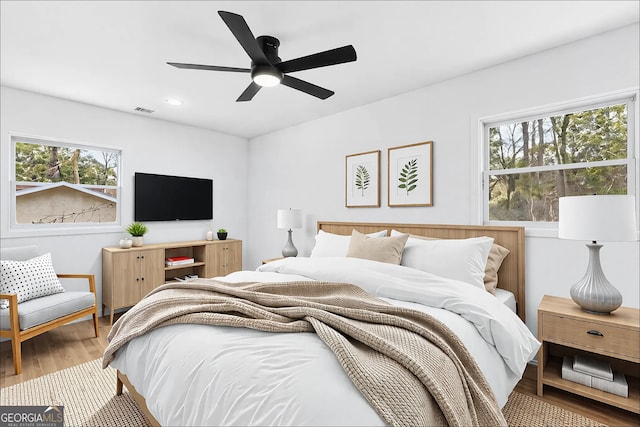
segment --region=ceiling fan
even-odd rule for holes
[[[288,73],[356,61],[356,52],[352,45],[345,46],[286,61],[282,62],[278,55],[279,40],[272,36],[260,36],[255,38],[244,18],[240,15],[229,12],[219,11],[218,13],[251,59],[251,68],[242,68],[169,62],[167,64],[178,68],[189,69],[250,73],[252,81],[235,102],[250,101],[263,86],[275,86],[281,83],[284,85],[322,99],[326,99],[335,93],[332,91],[288,75]]]

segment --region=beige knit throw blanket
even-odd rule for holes
[[[271,332],[314,332],[334,353],[347,375],[382,418],[391,426],[507,426],[491,390],[473,358],[461,342],[444,324],[424,313],[390,305],[354,285],[322,282],[260,283],[231,284],[211,279],[197,279],[186,282],[164,284],[156,289],[119,319],[109,333],[109,344],[104,353],[103,367],[108,366],[116,351],[128,341],[154,328],[175,324],[192,323],[242,327]]]

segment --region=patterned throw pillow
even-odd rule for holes
[[[16,261],[4,260],[0,261],[0,293],[7,294],[17,294],[18,303],[45,296],[57,293],[65,292],[53,268],[50,252],[42,255],[26,261]],[[0,308],[8,308],[8,301],[4,299],[0,301]]]

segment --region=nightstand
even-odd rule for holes
[[[262,264],[266,264],[270,262],[280,260],[285,258],[283,257],[274,257],[276,258],[264,259],[262,260]]]
[[[545,384],[640,414],[640,310],[626,307],[621,307],[609,315],[598,315],[585,312],[570,299],[544,295],[538,309],[538,338],[542,344],[538,354],[537,387],[537,394],[542,397]],[[579,354],[609,362],[613,370],[625,374],[629,387],[629,398],[623,397],[563,379],[561,373],[562,358],[566,355],[571,356]]]

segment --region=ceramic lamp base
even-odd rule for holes
[[[586,312],[597,314],[609,314],[621,306],[622,302],[622,295],[606,278],[602,270],[600,262],[599,252],[602,245],[596,244],[587,244],[589,251],[589,262],[587,270],[583,278],[571,287],[570,292],[571,298]]]
[[[294,245],[292,241],[292,231],[290,228],[288,231],[288,240],[285,246],[282,251],[283,258],[284,257],[296,257],[298,253],[297,249]]]

